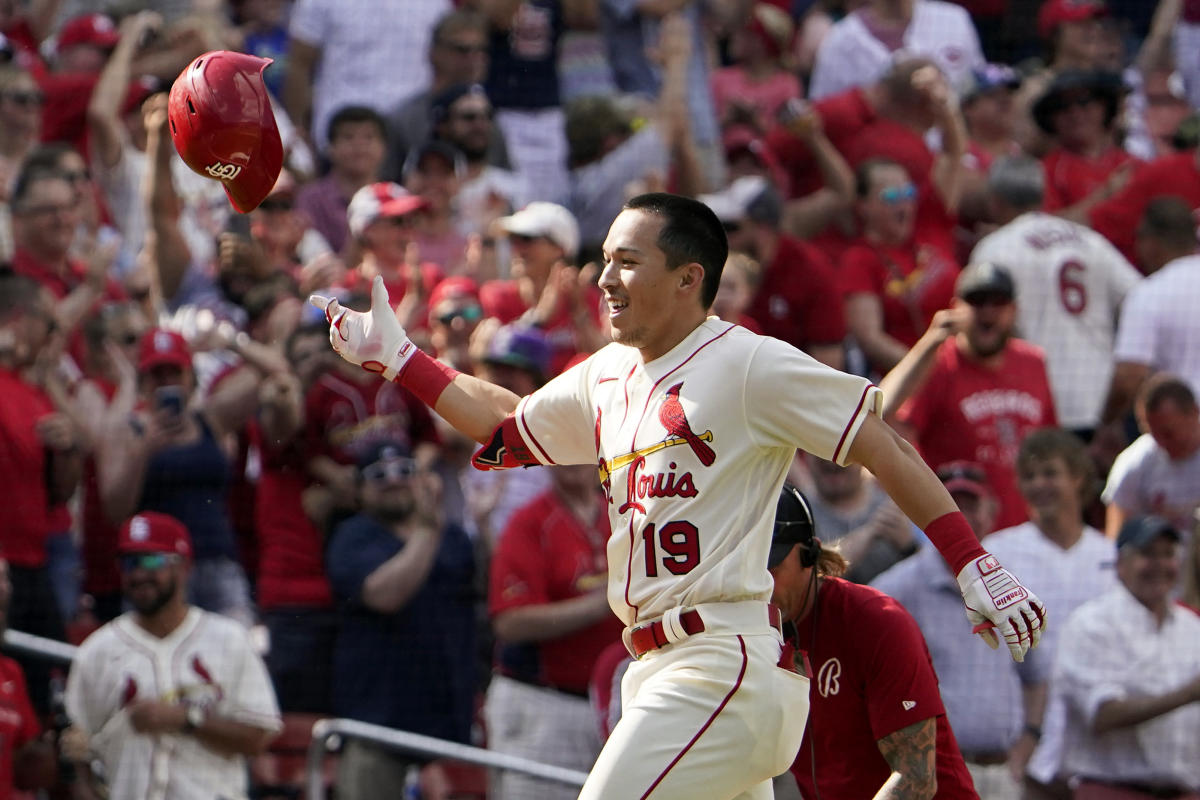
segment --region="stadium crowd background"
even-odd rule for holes
[[[620,630],[604,606],[604,502],[591,468],[479,473],[468,467],[472,446],[401,389],[338,361],[327,346],[325,318],[303,300],[316,290],[363,310],[372,277],[382,275],[409,335],[440,359],[525,394],[608,341],[596,276],[606,227],[629,196],[657,188],[702,197],[725,223],[732,250],[713,313],[792,343],[826,363],[880,380],[893,395],[888,414],[964,499],[989,505],[979,535],[1025,523],[1034,506],[1058,503],[1111,538],[1128,516],[1160,513],[1186,535],[1178,596],[1196,609],[1200,554],[1190,534],[1200,497],[1200,314],[1195,212],[1200,202],[1200,2],[1136,0],[406,0],[0,0],[0,440],[0,547],[11,574],[8,627],[74,643],[123,610],[115,543],[120,522],[142,510],[168,512],[187,524],[195,545],[192,602],[243,621],[257,636],[285,716],[339,715],[481,745],[504,718],[574,714],[518,696],[487,697],[490,676],[596,703],[595,728],[610,723],[601,671],[620,658]],[[189,172],[170,147],[163,92],[189,60],[217,48],[274,58],[265,74],[286,144],[286,170],[260,208],[235,215],[218,184]],[[821,538],[839,541],[864,583],[921,550],[921,536],[861,472],[798,457],[792,477],[814,499]],[[389,594],[369,581],[389,559],[363,538],[363,519],[391,520],[424,513],[444,530]],[[1040,732],[1040,723],[977,712],[968,755],[1021,772]],[[1061,441],[1027,463],[1063,458],[1078,481],[1075,505],[1019,473],[1022,439],[1047,425],[1071,432],[1086,465]],[[959,277],[982,238],[1044,211],[1065,221],[1051,241],[993,240],[969,281]],[[32,704],[48,729],[61,713],[62,670],[24,661]],[[374,490],[412,480],[416,511]],[[1022,689],[1045,692],[1050,660],[1020,675]],[[570,620],[504,616],[526,605],[551,606]],[[1065,570],[1050,578],[1069,588],[1096,577]],[[1077,242],[1084,255],[1043,254]],[[1052,627],[1068,617],[1051,603]]]

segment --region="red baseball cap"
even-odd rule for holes
[[[139,372],[144,372],[161,365],[172,365],[187,369],[192,369],[192,351],[183,336],[176,332],[160,328],[156,328],[146,333],[142,339],[139,347],[138,368]]]
[[[1044,39],[1050,39],[1060,24],[1068,22],[1078,22],[1108,16],[1109,10],[1104,0],[1045,0],[1038,13],[1038,33]]]
[[[120,528],[117,545],[117,554],[158,553],[176,554],[186,559],[192,558],[192,545],[188,530],[180,521],[168,515],[156,512],[142,512],[130,518]]]
[[[960,460],[944,464],[936,470],[936,474],[948,492],[966,492],[981,497],[986,497],[991,494],[987,484],[987,477],[984,468],[978,463]]]
[[[360,188],[353,196],[347,208],[347,220],[349,229],[353,235],[360,236],[370,224],[379,219],[393,217],[402,217],[427,207],[429,202],[420,196],[412,194],[398,184],[390,182],[377,182]]]
[[[98,13],[89,13],[74,18],[65,23],[58,36],[55,46],[57,53],[75,45],[88,45],[107,50],[114,48],[121,37],[113,20],[106,15]]]
[[[430,294],[428,305],[431,314],[445,300],[457,298],[468,298],[479,304],[478,287],[474,280],[465,276],[450,276],[439,281]]]

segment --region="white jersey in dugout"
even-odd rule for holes
[[[866,414],[878,411],[883,396],[867,380],[830,369],[789,345],[711,316],[670,352],[645,365],[637,349],[612,343],[521,401],[515,412],[517,426],[529,450],[544,464],[597,463],[608,500],[612,534],[608,544],[609,604],[627,626],[654,619],[671,609],[715,602],[770,599],[772,584],[766,565],[778,494],[797,447],[842,465]]]

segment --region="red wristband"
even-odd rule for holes
[[[936,518],[925,529],[925,534],[950,566],[956,576],[970,561],[987,554],[962,513],[955,511]]]
[[[460,372],[431,357],[421,350],[417,350],[408,360],[394,380],[409,390],[433,410],[441,394]]]

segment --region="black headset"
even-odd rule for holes
[[[789,483],[784,483],[777,505],[773,537],[773,543],[786,543],[800,547],[800,562],[803,567],[811,567],[816,564],[821,552],[821,545],[815,538],[815,525],[810,506],[806,498],[796,487]]]

